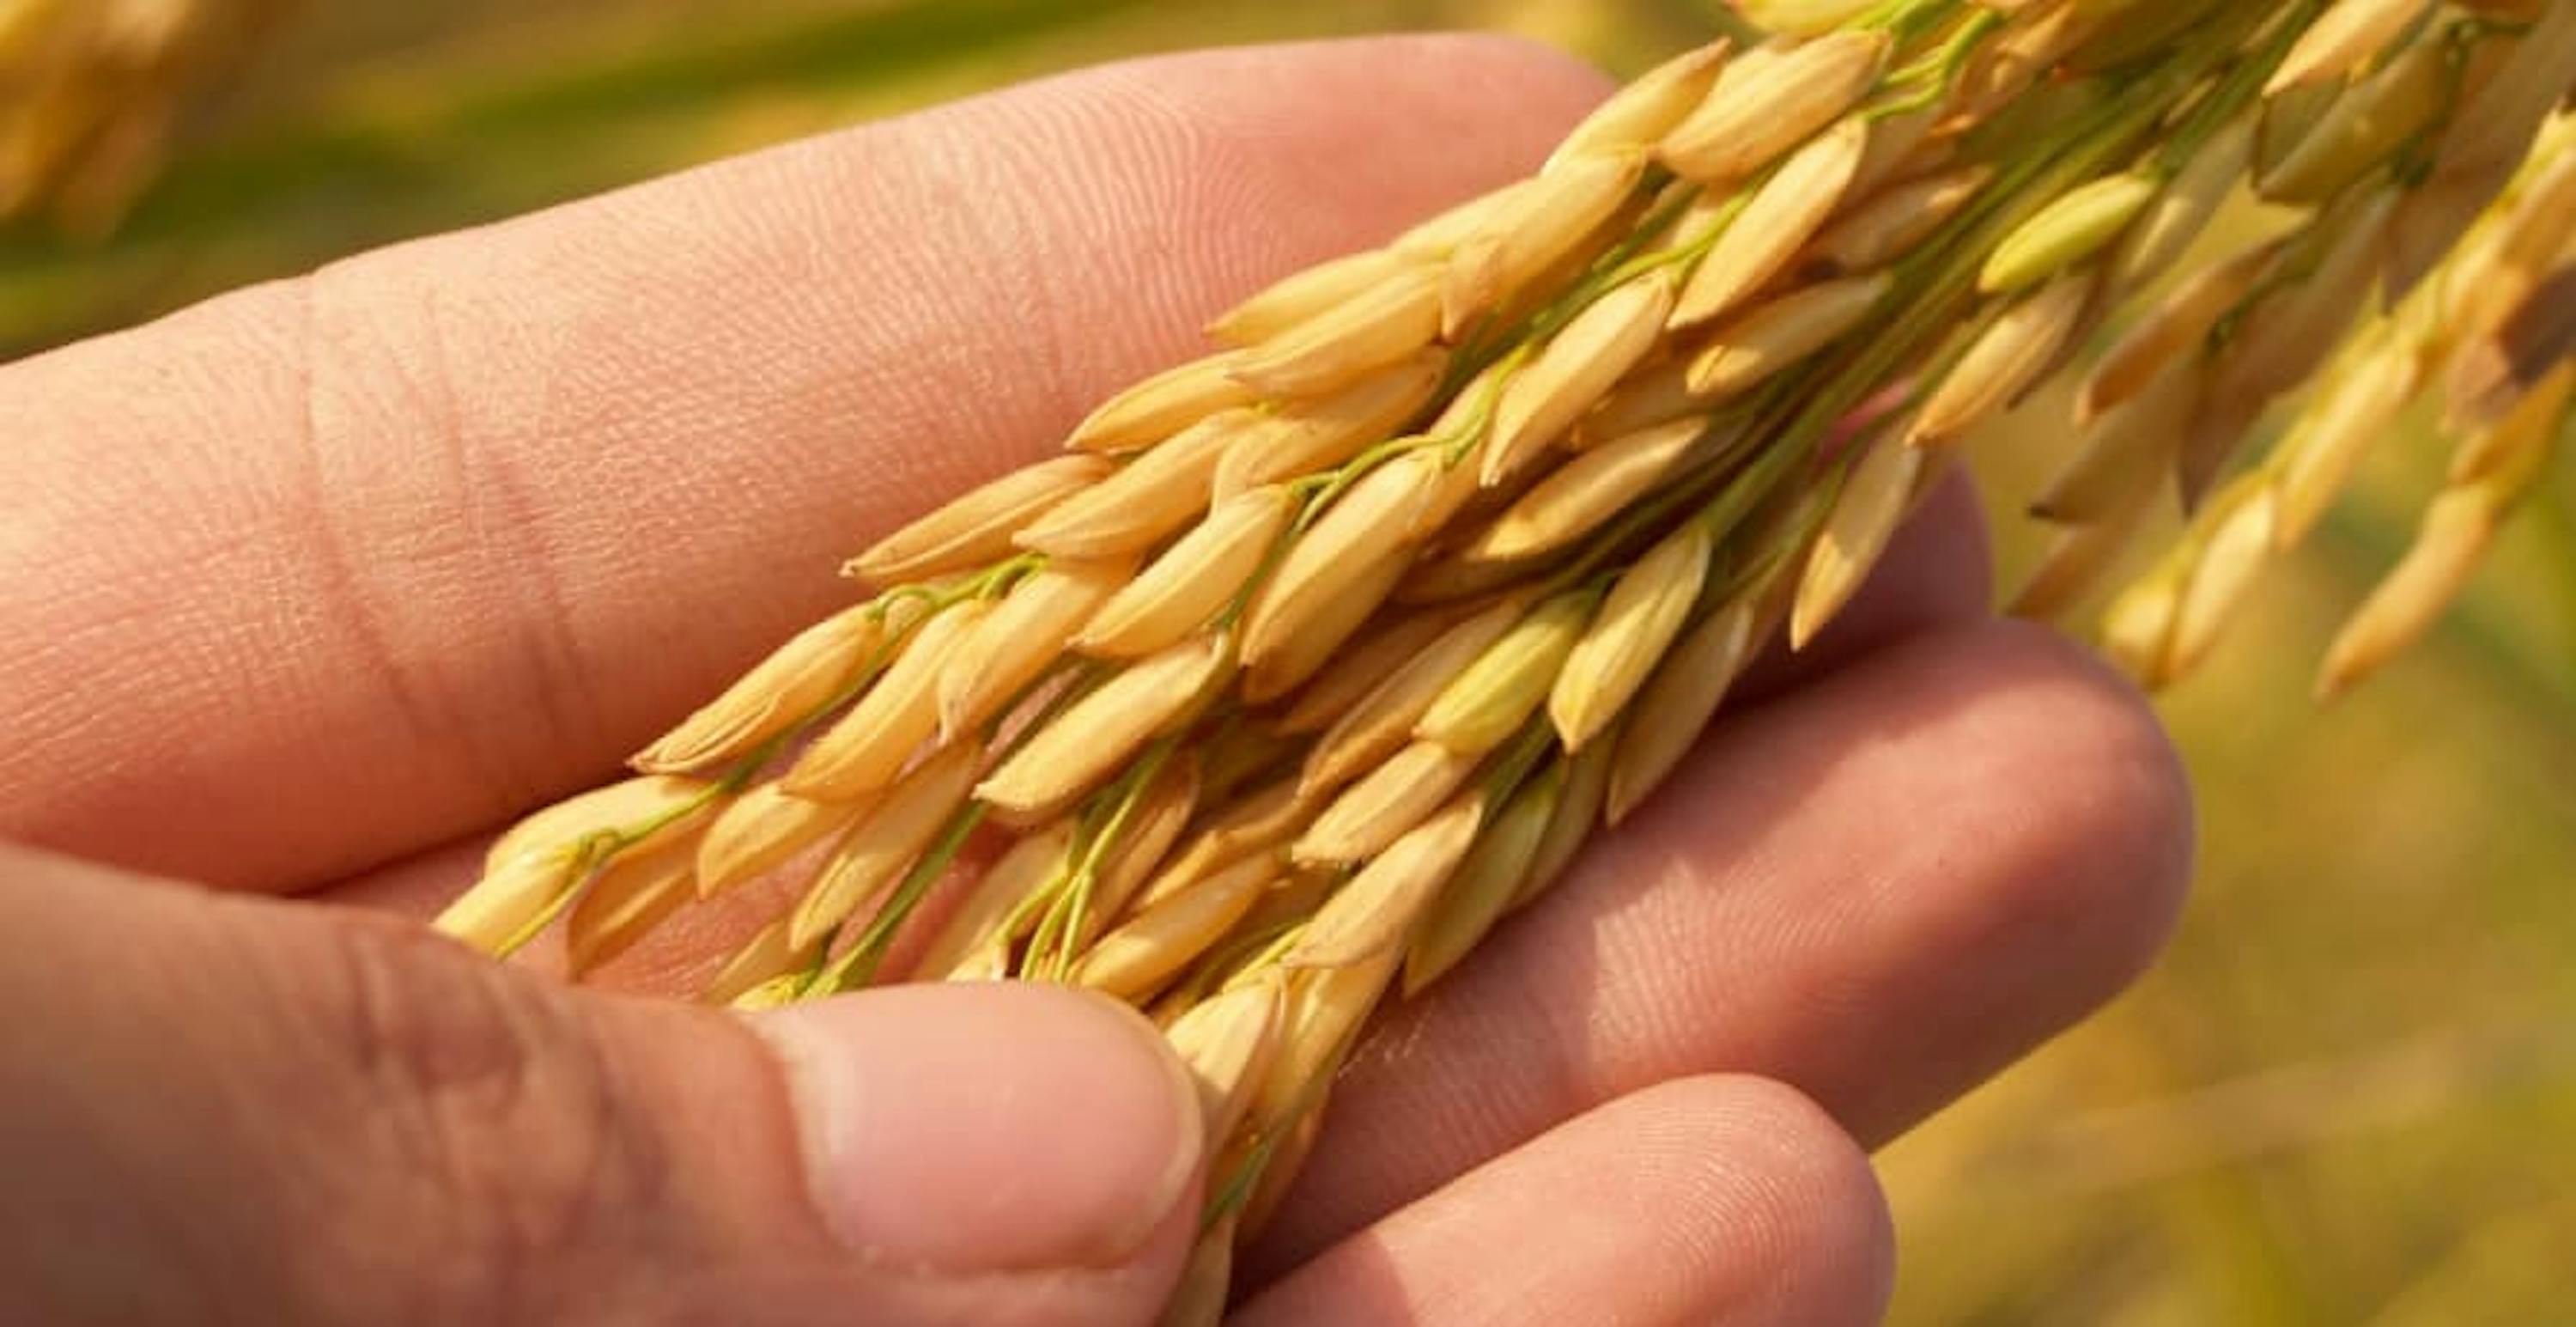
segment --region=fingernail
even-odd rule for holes
[[[843,1244],[876,1260],[928,1271],[974,1273],[1066,1267],[1111,1268],[1132,1260],[1193,1189],[1203,1143],[1195,1089],[1155,1028],[1129,1008],[1063,988],[996,983],[893,987],[763,1014],[751,1020],[785,1063],[815,1203]]]

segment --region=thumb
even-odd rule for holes
[[[1198,1214],[1200,1125],[1190,1081],[1148,1023],[1112,1003],[1064,990],[1009,985],[892,988],[757,1016],[580,994],[497,966],[411,925],[307,905],[209,895],[15,850],[0,851],[1,1007],[0,1102],[0,1284],[33,1291],[38,1321],[935,1323],[1150,1323],[1185,1259]]]

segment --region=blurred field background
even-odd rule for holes
[[[1897,1322],[2502,1324],[2576,1321],[2566,1287],[2576,1262],[2576,465],[2564,465],[2450,627],[2387,677],[2326,712],[2308,705],[2308,673],[2340,613],[2402,546],[2436,452],[2391,446],[2349,508],[2264,596],[2255,619],[2167,707],[2204,797],[2204,869],[2186,927],[2158,972],[2117,1007],[1885,1154],[1904,1244]],[[27,221],[0,230],[0,357],[12,357],[380,242],[509,214],[721,155],[1084,63],[1194,45],[1428,27],[1507,29],[1566,46],[1624,74],[1715,29],[1714,0],[448,0],[310,0],[218,97],[190,114],[162,179],[106,239]],[[2043,402],[1992,449],[1999,510],[2036,481],[2058,436]]]

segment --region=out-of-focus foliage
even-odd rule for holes
[[[1887,1153],[1902,1235],[1900,1322],[2533,1323],[2564,1320],[2563,1268],[2576,1265],[2576,555],[2576,475],[2562,473],[2506,541],[2451,626],[2384,679],[2322,713],[2305,699],[2310,670],[2340,614],[2402,545],[2437,450],[2390,445],[2344,514],[2270,586],[2249,621],[2166,707],[2202,791],[2205,850],[2200,889],[2166,963],[2116,1007]],[[1560,43],[1624,72],[1713,29],[1699,0],[1099,0],[310,0],[232,90],[193,110],[168,173],[109,241],[75,241],[40,223],[0,232],[0,355],[15,355],[401,236],[489,219],[755,146],[1095,60],[1195,45],[1435,26],[1503,28]],[[2029,492],[2062,445],[2063,402],[2041,402],[1985,457],[1999,509]],[[2031,552],[2006,539],[2007,568]]]

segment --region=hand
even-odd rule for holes
[[[14,1307],[60,1321],[1149,1322],[1185,1254],[1200,1199],[1201,1140],[1172,1065],[1130,1014],[1041,988],[898,988],[760,1018],[587,992],[485,964],[408,923],[310,900],[364,900],[418,916],[465,881],[480,843],[517,812],[606,774],[620,755],[845,592],[823,569],[907,515],[1050,444],[1091,400],[1175,356],[1229,298],[1529,167],[1601,85],[1560,59],[1486,38],[1409,40],[1189,56],[1088,73],[738,161],[516,222],[374,254],[0,372],[12,476],[0,504],[0,832],[84,858],[0,856],[0,1210],[0,1278]],[[1770,673],[1659,800],[1453,978],[1385,1021],[1344,1079],[1315,1162],[1244,1269],[1247,1323],[1847,1322],[1878,1313],[1891,1275],[1888,1225],[1864,1154],[2118,990],[2162,938],[2188,867],[2189,808],[2171,755],[2139,700],[2068,645],[1986,617],[1984,552],[1966,493],[1939,499],[1828,642]]]

